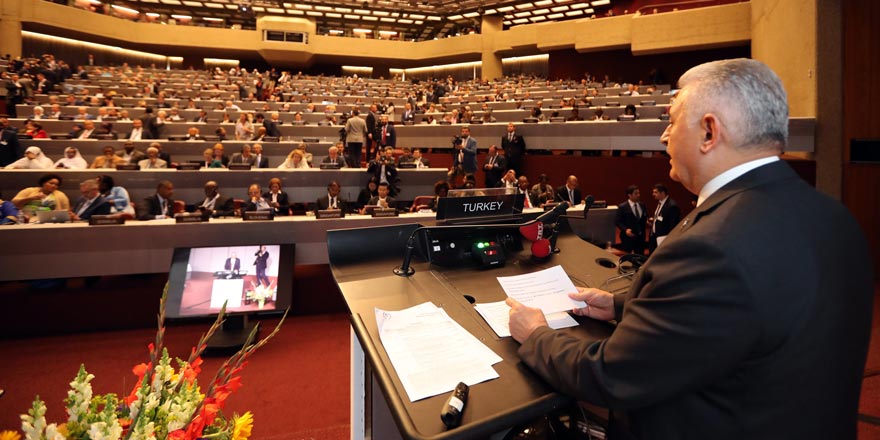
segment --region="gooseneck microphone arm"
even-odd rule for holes
[[[415,273],[415,269],[411,267],[411,261],[415,245],[417,234],[419,231],[425,229],[425,227],[419,227],[412,232],[406,243],[402,265],[393,269],[393,273],[396,275],[406,277],[413,275]]]

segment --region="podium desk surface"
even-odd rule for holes
[[[351,313],[352,325],[403,438],[412,439],[457,439],[484,438],[520,423],[536,418],[571,402],[569,397],[559,394],[521,362],[517,352],[519,344],[511,338],[499,338],[463,295],[470,295],[479,303],[499,301],[507,298],[495,277],[524,274],[561,264],[577,286],[598,286],[605,280],[618,275],[617,270],[603,267],[595,261],[601,258],[617,260],[604,250],[587,243],[570,233],[564,233],[557,243],[561,251],[542,263],[531,260],[528,242],[523,242],[525,249],[508,256],[504,267],[483,271],[473,267],[445,268],[430,265],[423,261],[414,262],[415,274],[409,277],[393,275],[392,269],[400,265],[403,248],[369,259],[346,258],[340,263],[335,263],[333,247],[328,241],[332,271]],[[439,418],[442,406],[448,397],[446,393],[411,403],[379,339],[374,309],[401,310],[427,301],[441,307],[457,322],[504,359],[493,367],[501,377],[471,386],[461,426],[447,431]],[[581,325],[560,331],[598,339],[611,333],[610,324],[576,316]],[[376,234],[370,230],[364,230],[364,240],[375,240]],[[334,231],[329,231],[327,240],[332,240]]]

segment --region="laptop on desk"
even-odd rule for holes
[[[64,223],[70,221],[70,215],[68,211],[37,211],[36,213],[39,223]]]

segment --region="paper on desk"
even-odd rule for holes
[[[560,265],[551,268],[528,274],[497,278],[506,294],[528,307],[539,308],[543,311],[545,315],[552,313],[571,310],[575,308],[583,308],[586,304],[581,301],[576,301],[569,298],[567,294],[577,292],[576,288]]]
[[[443,309],[428,302],[400,311],[375,310],[380,339],[409,398],[413,401],[452,391],[460,381],[470,385],[500,377],[491,366],[503,359],[450,318]]]
[[[509,322],[509,313],[510,307],[503,301],[489,303],[482,303],[475,304],[475,308],[479,313],[495,332],[500,337],[510,337]],[[554,329],[558,329],[577,326],[577,321],[566,312],[560,312],[544,315],[550,328]]]

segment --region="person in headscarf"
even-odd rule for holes
[[[64,157],[55,162],[54,167],[61,169],[83,169],[88,168],[88,164],[84,158],[81,155],[77,148],[73,147],[65,148]]]
[[[6,166],[6,169],[48,169],[53,168],[54,162],[43,154],[41,148],[34,146],[30,146],[25,151],[25,156]]]

